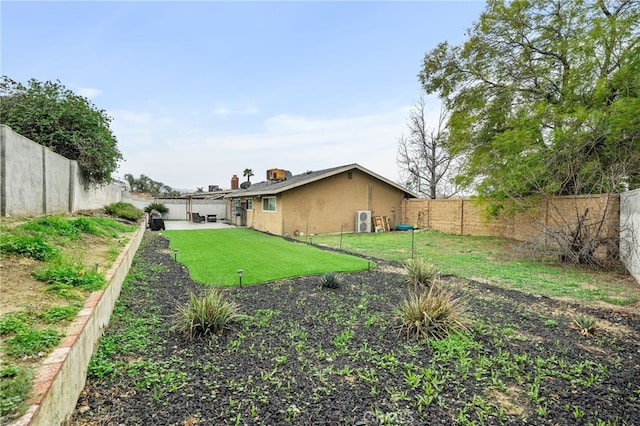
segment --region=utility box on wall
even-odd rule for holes
[[[371,232],[371,211],[356,211],[356,233],[367,233]]]

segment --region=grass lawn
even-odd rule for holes
[[[313,235],[313,243],[324,245],[391,261],[403,262],[413,256],[427,259],[435,264],[441,274],[450,274],[465,278],[474,279],[529,293],[574,300],[586,303],[602,302],[624,306],[637,304],[640,300],[640,287],[630,288],[627,275],[620,271],[605,271],[558,264],[551,260],[544,262],[534,259],[522,248],[522,244],[511,240],[489,237],[449,235],[436,231],[420,231],[415,233],[409,232],[397,232],[358,234],[325,234]]]
[[[165,231],[164,235],[169,238],[171,249],[177,249],[177,260],[188,268],[193,280],[205,284],[211,284],[223,286],[239,285],[238,270],[243,269],[242,284],[252,284],[305,275],[321,274],[327,272],[348,272],[366,270],[369,266],[369,262],[362,258],[336,253],[328,252],[309,245],[289,242],[281,238],[242,228],[233,229],[214,229],[179,231]]]

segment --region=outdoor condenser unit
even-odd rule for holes
[[[356,211],[356,232],[359,233],[371,232],[371,211]]]

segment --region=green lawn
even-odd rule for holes
[[[377,258],[401,262],[413,256],[424,258],[435,264],[441,274],[451,274],[461,277],[485,281],[505,287],[530,293],[591,303],[599,301],[619,305],[633,305],[639,302],[638,292],[630,292],[628,285],[622,285],[626,276],[617,271],[605,271],[558,264],[552,261],[542,262],[527,256],[527,251],[522,249],[521,244],[511,240],[489,237],[451,235],[435,231],[405,232],[394,232],[359,234],[323,234],[313,236],[313,243],[325,245]]]
[[[287,241],[281,238],[242,228],[177,231],[164,231],[170,242],[170,247],[177,250],[177,260],[188,268],[192,278],[199,283],[226,286],[239,285],[237,270],[243,269],[242,284],[252,284],[305,275],[321,274],[327,272],[345,272],[365,270],[369,267],[368,261],[358,257],[324,251],[309,245]]]

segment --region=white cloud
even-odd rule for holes
[[[225,106],[219,106],[213,109],[213,114],[217,116],[226,117],[236,115],[254,115],[259,113],[260,109],[256,107],[250,106],[242,108],[237,109],[233,109]]]
[[[352,163],[357,163],[393,181],[399,179],[396,161],[397,141],[406,128],[409,106],[373,114],[344,117],[312,117],[292,115],[275,115],[263,121],[263,132],[243,132],[241,125],[236,132],[222,131],[213,124],[205,122],[191,122],[192,117],[177,118],[145,112],[117,111],[113,113],[114,119],[113,128],[126,161],[120,168],[120,174],[131,173],[136,176],[143,174],[176,188],[189,188],[206,187],[212,183],[228,189],[233,173],[241,177],[243,169],[252,168],[255,174],[254,181],[262,181],[268,168],[283,168],[295,174],[310,170],[317,170]]]
[[[91,88],[78,88],[77,90],[77,94],[81,96],[85,97],[89,99],[92,99],[100,95],[103,92],[99,89]]]

